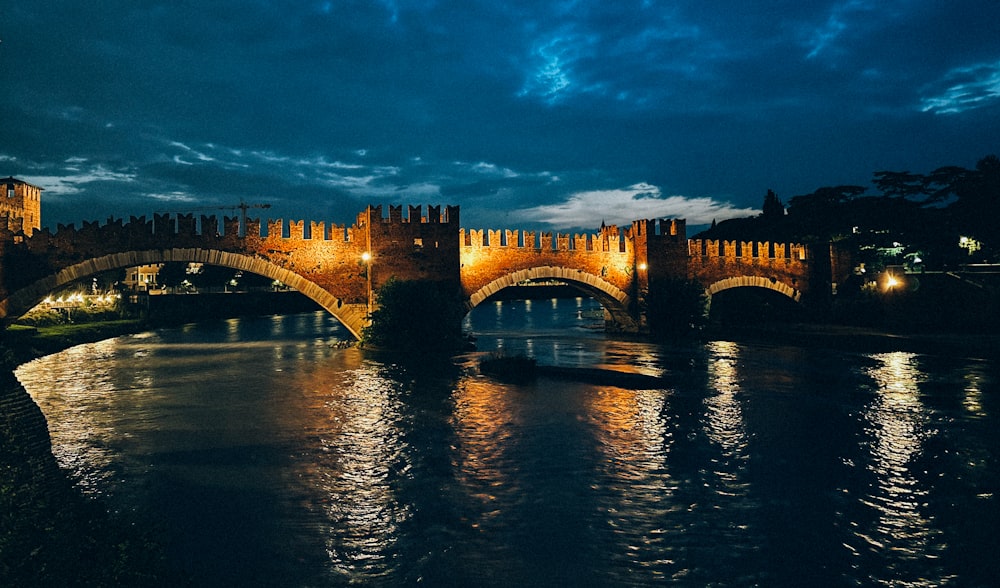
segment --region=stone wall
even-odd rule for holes
[[[684,219],[638,220],[627,227],[603,226],[595,234],[567,234],[499,229],[460,229],[459,207],[428,206],[426,217],[419,206],[390,206],[385,217],[382,206],[369,206],[351,227],[314,221],[295,221],[247,219],[244,227],[237,217],[166,215],[83,223],[80,228],[60,224],[55,232],[41,228],[28,238],[0,224],[0,318],[12,319],[61,285],[104,271],[152,263],[193,261],[245,270],[281,281],[322,305],[358,335],[375,293],[388,279],[444,281],[474,306],[496,291],[526,279],[558,279],[575,285],[602,301],[619,323],[640,322],[641,299],[661,281],[679,278],[695,279],[708,288],[726,279],[726,284],[749,285],[745,278],[760,278],[796,294],[809,288],[811,260],[804,245],[786,243],[687,240]]]
[[[782,284],[781,291],[801,292],[808,289],[811,275],[809,249],[803,244],[787,243],[699,240],[688,241],[689,277],[700,282],[708,288],[718,282],[744,277],[762,278],[773,285]],[[757,279],[753,284],[765,284]]]
[[[634,254],[631,240],[615,226],[608,226],[591,235],[578,235],[526,232],[514,230],[461,230],[459,240],[461,244],[461,283],[466,296],[470,296],[496,280],[519,271],[534,268],[570,268],[569,281],[587,282],[586,274],[626,292],[631,288]],[[581,275],[573,277],[573,271]]]

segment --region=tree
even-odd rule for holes
[[[443,282],[419,281],[407,281],[391,278],[378,289],[377,298],[378,309],[372,312],[370,325],[362,329],[362,343],[379,348],[414,353],[437,352],[451,352],[460,348],[462,342],[460,325],[464,314],[464,308],[452,284]]]
[[[785,209],[784,205],[774,192],[769,189],[764,199],[762,207],[762,218],[771,220],[772,219],[778,219],[784,217],[785,213]]]
[[[798,233],[804,241],[827,242],[833,240],[838,240],[851,233],[854,224],[848,204],[866,191],[864,187],[852,185],[836,186],[819,188],[811,194],[796,196],[789,201],[788,215],[795,225]]]
[[[878,171],[874,173],[875,178],[872,183],[887,196],[894,197],[927,199],[928,193],[925,176],[907,171],[900,172],[888,171]]]
[[[653,284],[645,300],[648,325],[653,336],[662,337],[686,333],[705,322],[706,297],[704,287],[696,281],[684,279],[660,279]]]
[[[959,235],[973,237],[994,250],[999,249],[996,237],[1000,230],[1000,159],[994,155],[987,155],[978,161],[974,170],[956,166],[942,166],[925,175],[907,172],[876,171],[874,183],[886,196],[917,200],[929,211],[928,216],[935,222],[923,222],[926,226],[934,228],[942,245],[956,243]]]
[[[955,183],[953,189],[957,199],[950,207],[953,212],[953,219],[959,232],[974,237],[992,249],[1000,248],[997,237],[1000,232],[1000,171],[1000,158],[994,155],[989,155],[977,162],[976,169],[960,175]]]

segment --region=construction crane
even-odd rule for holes
[[[267,209],[271,208],[271,204],[267,203],[246,203],[241,199],[238,205],[225,206],[203,207],[197,207],[180,210],[167,211],[163,210],[154,212],[158,214],[179,214],[218,210],[229,210],[234,211],[240,209],[240,232],[244,231],[246,227],[247,213],[247,209]]]

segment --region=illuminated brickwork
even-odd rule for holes
[[[8,324],[57,288],[107,270],[168,262],[193,262],[235,268],[275,279],[303,293],[333,314],[356,336],[366,322],[374,294],[387,279],[430,280],[451,285],[471,309],[504,288],[532,280],[557,280],[574,286],[597,298],[608,312],[608,327],[629,332],[644,329],[643,298],[665,279],[695,279],[711,294],[735,286],[767,287],[797,300],[809,284],[809,257],[804,245],[687,240],[685,220],[639,220],[624,228],[603,225],[597,233],[576,235],[527,232],[506,229],[466,230],[459,227],[459,207],[430,206],[425,217],[419,207],[391,206],[386,217],[381,206],[369,206],[351,227],[320,222],[268,220],[263,228],[259,219],[223,218],[221,224],[215,216],[171,215],[108,220],[105,224],[85,221],[81,227],[59,225],[56,231],[36,228],[31,235],[0,224],[0,317]]]
[[[0,223],[8,229],[13,234],[22,233],[30,237],[34,231],[41,227],[41,193],[42,189],[12,177],[0,179]]]
[[[711,294],[733,287],[761,287],[775,290],[797,301],[809,286],[809,259],[808,250],[805,245],[764,242],[748,242],[705,240],[690,240],[688,244],[689,272],[691,278],[705,285],[707,291]]]

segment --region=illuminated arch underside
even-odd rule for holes
[[[103,272],[127,267],[172,262],[192,262],[227,267],[261,275],[281,282],[314,301],[340,321],[355,337],[360,337],[361,328],[367,323],[367,310],[364,304],[339,304],[338,299],[318,285],[289,270],[280,267],[268,261],[243,254],[210,249],[192,248],[176,248],[167,250],[155,250],[133,251],[112,254],[92,259],[67,267],[52,275],[15,292],[7,299],[0,302],[0,315],[6,323],[10,323],[40,302],[53,291],[66,284]]]
[[[739,276],[724,279],[711,284],[705,291],[706,295],[710,298],[715,294],[722,291],[734,288],[745,287],[754,287],[763,288],[775,291],[788,297],[796,302],[800,302],[801,292],[781,282],[776,281],[772,282],[771,279],[758,276]]]
[[[636,327],[635,319],[627,312],[632,300],[625,292],[599,277],[581,270],[563,267],[540,266],[511,273],[496,279],[481,288],[471,295],[468,302],[469,309],[476,307],[490,296],[508,287],[516,286],[522,282],[530,280],[558,280],[580,289],[599,301],[612,317],[613,322],[621,328],[633,331]]]

